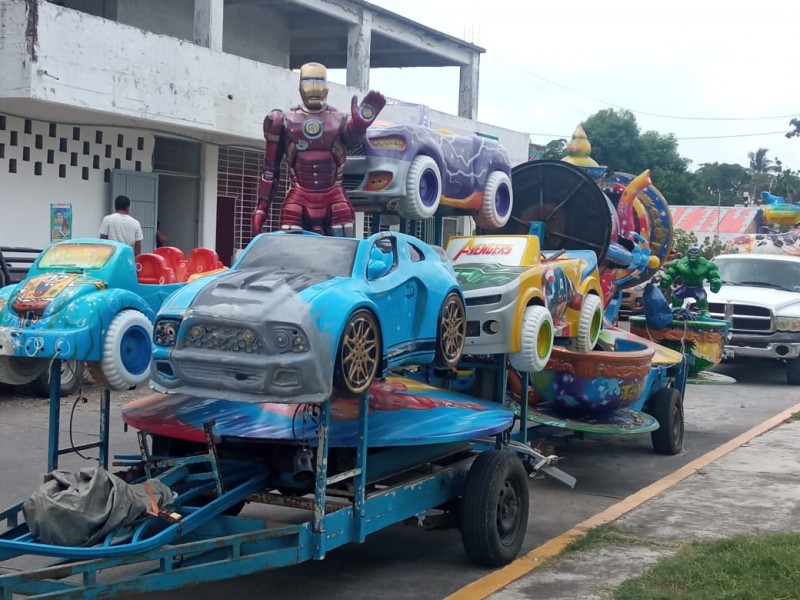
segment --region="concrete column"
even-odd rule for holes
[[[198,235],[199,241],[198,246],[203,246],[215,249],[216,241],[216,223],[219,147],[214,144],[203,143],[201,157],[201,169],[199,230]]]
[[[478,107],[479,77],[479,72],[480,54],[474,52],[471,56],[469,64],[463,65],[460,68],[458,116],[473,120],[477,119]]]
[[[194,0],[194,39],[197,44],[208,48],[215,51],[222,51],[223,41],[223,13],[224,9],[223,0]]]
[[[346,85],[365,91],[369,89],[369,80],[371,53],[372,12],[361,9],[358,23],[349,26],[348,33]]]

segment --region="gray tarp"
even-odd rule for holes
[[[130,484],[101,468],[82,468],[78,473],[66,471],[54,471],[45,476],[45,481],[23,505],[24,518],[34,538],[43,543],[68,546],[90,546],[102,541],[105,536],[116,528],[134,522],[152,506],[144,484]],[[173,501],[173,492],[159,480],[148,480],[148,484],[159,506],[163,507]]]

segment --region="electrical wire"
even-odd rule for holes
[[[654,117],[682,120],[715,121],[750,121],[783,119],[797,117],[800,115],[800,110],[793,114],[755,117],[704,117],[688,116],[670,115],[634,109],[625,106],[599,99],[584,93],[565,86],[535,73],[520,65],[516,65],[517,68],[543,81],[560,88],[599,103],[612,107],[638,114]]]

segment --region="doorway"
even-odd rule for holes
[[[234,259],[234,243],[235,209],[236,200],[234,197],[222,196],[217,196],[216,219],[216,251],[220,259],[224,265],[230,267]]]
[[[201,144],[197,142],[160,136],[156,136],[153,157],[153,172],[159,173],[157,225],[159,231],[167,237],[163,244],[181,249],[186,256],[192,248],[196,248],[199,239],[200,203]]]

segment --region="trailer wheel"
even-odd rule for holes
[[[794,358],[788,360],[786,366],[786,375],[787,383],[791,385],[800,385],[800,358]]]
[[[47,370],[49,366],[49,360],[42,358],[32,358],[17,356],[0,356],[0,382],[12,385],[22,385],[27,384],[34,380]]]
[[[71,359],[61,361],[61,396],[64,397],[74,394],[79,388],[83,374],[84,368],[84,362]],[[32,390],[37,396],[47,398],[50,396],[50,369],[48,368],[45,372],[31,382],[31,386]]]
[[[654,450],[659,454],[670,455],[675,455],[681,452],[683,447],[684,429],[683,407],[682,398],[680,392],[673,388],[665,388],[656,393],[647,403],[647,412],[653,416],[659,422],[659,428],[651,433],[651,439]]]
[[[528,519],[529,499],[527,477],[520,459],[509,451],[490,450],[480,453],[470,468],[460,504],[459,525],[465,550],[470,559],[478,565],[496,567],[508,564],[517,557],[525,537]]]

